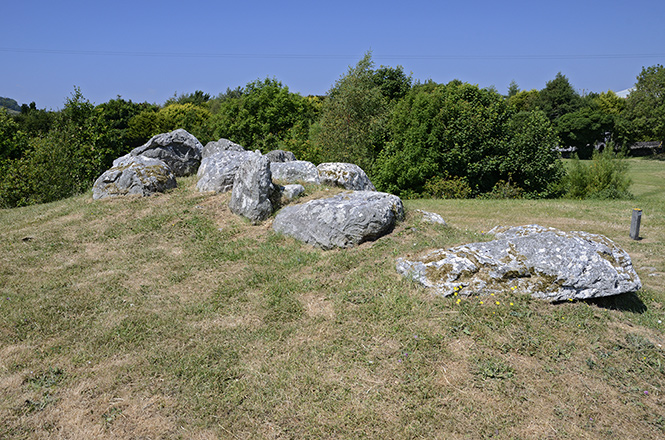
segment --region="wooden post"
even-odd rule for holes
[[[639,240],[639,234],[642,212],[642,210],[635,208],[632,212],[632,217],[630,231],[630,237],[634,240]]]

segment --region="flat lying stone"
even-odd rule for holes
[[[311,201],[303,204],[288,206],[279,211],[274,220],[272,227],[276,231],[323,249],[331,249],[335,247],[345,248],[356,245],[368,240],[374,240],[388,233],[393,229],[396,222],[403,219],[404,213],[402,202],[398,197],[390,194],[371,191],[353,191],[341,193],[330,198]]]
[[[493,241],[467,244],[446,250],[435,250],[418,259],[397,258],[396,268],[399,273],[413,279],[438,294],[446,296],[457,292],[462,295],[481,294],[513,290],[530,294],[532,297],[555,301],[587,299],[638,291],[642,286],[628,254],[605,236],[580,232],[567,232],[535,225],[518,227],[498,227],[489,232],[497,237]]]

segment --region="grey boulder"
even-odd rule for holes
[[[257,154],[250,151],[224,150],[220,150],[208,155],[204,155],[197,173],[199,179],[197,183],[197,189],[202,192],[210,191],[214,191],[218,193],[229,191],[233,188],[234,180],[237,172],[242,163]]]
[[[177,177],[191,175],[197,172],[201,161],[203,146],[195,137],[183,129],[178,129],[171,132],[157,135],[153,137],[144,145],[136,148],[130,152],[130,156],[142,156],[152,158],[159,159],[166,163]]]
[[[277,181],[284,183],[305,183],[320,184],[319,174],[317,168],[313,163],[305,161],[290,161],[286,162],[271,162],[270,166],[273,178]]]
[[[300,196],[305,192],[305,188],[299,184],[288,184],[283,186],[279,186],[278,188],[281,194],[284,198],[288,200],[292,200]]]
[[[246,151],[242,146],[227,139],[222,138],[216,141],[212,141],[207,143],[203,148],[202,153],[202,158],[208,157],[223,151]]]
[[[161,160],[147,157],[126,155],[115,160],[112,167],[101,175],[95,182],[93,186],[93,199],[130,195],[148,196],[157,192],[162,192],[177,186],[175,177],[170,167]]]
[[[272,150],[264,155],[272,162],[287,162],[296,161],[296,158],[293,152],[288,151],[280,150]]]
[[[268,218],[272,213],[272,206],[271,197],[274,190],[271,178],[270,165],[269,160],[260,154],[252,153],[250,157],[239,166],[234,181],[231,199],[229,203],[230,210],[235,214],[243,216],[250,220],[252,223],[256,224]]]
[[[498,227],[489,232],[496,235],[493,241],[467,244],[446,250],[435,250],[416,260],[397,258],[396,268],[399,273],[416,281],[438,294],[446,296],[458,292],[463,295],[492,293],[512,290],[529,294],[533,297],[553,301],[575,300],[602,297],[637,291],[641,288],[641,282],[633,267],[629,255],[605,236],[581,232],[567,232],[535,225],[516,227]]]
[[[354,191],[341,193],[330,198],[311,201],[300,205],[287,206],[278,212],[273,222],[272,226],[275,231],[295,238],[299,240],[326,250],[336,247],[344,248],[357,245],[368,240],[374,240],[392,231],[396,222],[403,219],[404,212],[402,203],[398,196],[372,191]]]
[[[367,191],[375,191],[376,189],[364,171],[357,165],[349,163],[323,163],[317,166],[321,183],[322,185],[338,186],[348,190]]]

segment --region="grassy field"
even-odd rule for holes
[[[347,250],[321,251],[271,232],[270,222],[254,227],[227,211],[228,194],[212,196],[196,193],[194,178],[181,179],[177,190],[153,197],[93,201],[89,194],[46,205],[0,210],[0,439],[139,439],[370,438],[393,439],[652,439],[665,438],[665,161],[630,159],[634,201],[509,200],[407,200],[407,219],[388,237]],[[512,293],[489,298],[437,298],[395,273],[395,258],[482,239],[492,226],[532,224],[604,234],[628,251],[645,287],[638,293],[596,301],[550,304]],[[423,224],[414,210],[418,208],[440,213],[449,223],[447,227]],[[629,239],[631,210],[643,208],[641,241]]]

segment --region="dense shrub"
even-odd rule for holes
[[[563,169],[555,149],[557,139],[547,118],[541,112],[524,112],[517,114],[497,92],[457,81],[444,85],[428,83],[414,87],[396,106],[391,116],[390,127],[391,139],[377,161],[375,182],[381,190],[402,194],[406,191],[426,194],[425,184],[437,176],[446,175],[466,179],[475,195],[491,191],[499,180],[510,181],[534,197],[551,195],[551,188],[563,175]]]
[[[472,189],[465,178],[454,176],[444,173],[444,176],[435,176],[427,181],[424,186],[424,194],[432,198],[453,199],[462,199],[469,198],[472,193]]]
[[[628,190],[631,182],[627,175],[628,164],[623,159],[622,155],[616,155],[611,148],[607,148],[602,152],[595,151],[590,164],[583,163],[576,155],[563,182],[567,198],[582,199],[588,198],[597,199],[629,199],[633,197]]]

